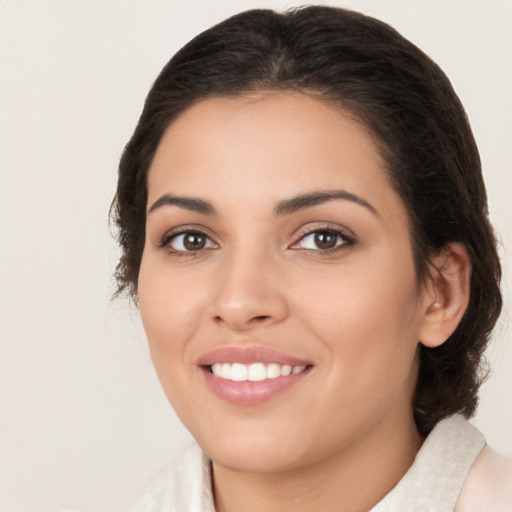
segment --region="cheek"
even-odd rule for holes
[[[301,305],[301,315],[308,324],[307,328],[316,332],[333,356],[333,364],[343,369],[344,374],[351,374],[355,367],[364,374],[384,374],[392,368],[398,369],[402,379],[409,371],[416,352],[422,315],[421,311],[422,297],[416,285],[416,277],[413,262],[408,260],[397,264],[390,258],[372,258],[372,264],[355,265],[347,266],[323,279],[319,276],[308,283],[309,294],[296,292],[296,297],[303,297]]]
[[[194,286],[194,280],[190,280],[185,283],[181,282],[183,278],[170,272],[157,262],[148,261],[143,258],[139,275],[138,290],[139,308],[150,350],[157,372],[166,365],[172,365],[178,362],[183,363],[182,359],[188,339],[192,336],[194,329],[198,324],[198,317],[201,311],[199,304],[202,300],[200,287]]]
[[[192,358],[189,352],[189,342],[192,338],[199,322],[198,316],[200,312],[197,304],[200,291],[191,286],[183,286],[178,279],[156,265],[144,265],[144,259],[139,276],[138,295],[140,313],[147,339],[152,362],[163,389],[169,401],[177,411],[187,410],[187,403],[193,402],[192,392],[188,384],[190,377],[190,368],[195,369]]]

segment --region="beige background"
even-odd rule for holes
[[[119,302],[110,303],[111,275],[117,251],[109,236],[107,213],[114,189],[117,160],[136,123],[145,96],[155,76],[171,55],[195,34],[227,16],[244,8],[267,6],[279,8],[308,2],[237,0],[87,0],[0,0],[0,512],[43,512],[73,510],[88,512],[112,512],[123,510],[144,483],[188,437],[172,413],[153,374],[136,311]],[[355,8],[389,22],[426,51],[447,71],[466,108],[480,146],[490,198],[492,218],[503,240],[505,311],[490,357],[495,373],[484,388],[481,409],[475,421],[493,445],[512,455],[512,351],[509,324],[512,238],[511,163],[512,109],[512,3],[508,0],[348,0],[325,3]]]

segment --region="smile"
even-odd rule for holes
[[[265,347],[247,347],[225,346],[213,350],[201,356],[196,362],[197,366],[202,370],[201,375],[206,386],[211,392],[224,401],[239,405],[252,406],[265,402],[292,389],[307,377],[313,369],[314,365],[311,361]]]
[[[211,372],[217,377],[228,380],[237,382],[250,381],[254,382],[263,381],[269,379],[274,379],[300,373],[306,369],[306,365],[292,366],[287,364],[283,365],[272,363],[267,365],[261,362],[257,362],[251,364],[231,363],[216,363],[211,366]]]

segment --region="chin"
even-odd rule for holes
[[[214,446],[211,451],[204,450],[216,465],[217,464],[236,472],[251,473],[278,473],[296,468],[303,464],[302,457],[303,454],[293,452],[286,449],[277,449],[274,447],[262,446],[255,443],[251,446],[242,446],[238,443],[228,443],[232,446]]]
[[[307,456],[304,445],[292,437],[283,435],[281,430],[275,430],[271,433],[257,432],[244,432],[239,431],[238,435],[227,435],[196,437],[196,439],[205,453],[217,464],[236,472],[259,473],[276,473],[292,469],[304,463]]]

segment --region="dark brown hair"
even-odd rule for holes
[[[177,116],[199,100],[213,96],[237,96],[261,90],[290,90],[313,94],[352,113],[372,132],[387,164],[391,182],[407,207],[410,216],[412,245],[419,277],[426,277],[430,258],[450,242],[460,242],[466,247],[472,266],[470,301],[465,316],[449,339],[437,349],[420,346],[420,369],[413,406],[420,433],[427,434],[440,419],[457,412],[471,417],[477,405],[477,392],[483,376],[481,368],[482,355],[501,309],[500,281],[501,273],[493,231],[488,219],[487,200],[477,148],[463,108],[445,74],[429,57],[385,23],[358,13],[336,8],[312,6],[279,13],[268,10],[251,10],[234,16],[197,36],[179,51],[162,70],[148,95],[136,130],[125,148],[120,164],[118,187],[111,214],[117,226],[122,253],[116,274],[119,292],[127,291],[136,298],[138,276],[144,242],[148,168],[164,131]]]

